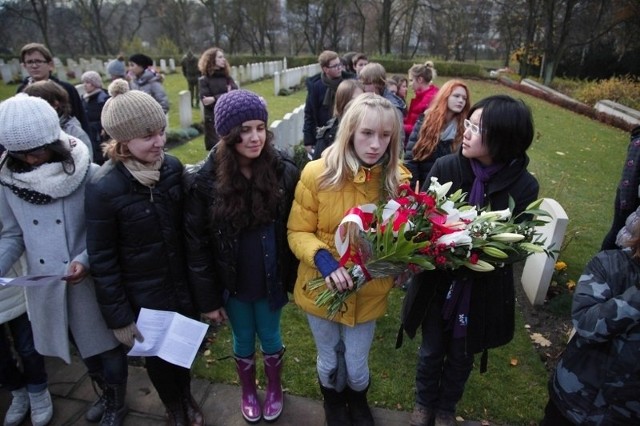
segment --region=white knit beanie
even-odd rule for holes
[[[120,79],[116,79],[109,86],[108,91],[112,97],[105,103],[101,115],[101,123],[106,132],[114,139],[119,142],[126,142],[136,138],[143,137],[167,127],[167,120],[161,106],[153,97],[146,93],[138,90],[130,90],[127,81]]]
[[[0,103],[0,143],[9,151],[24,151],[29,150],[53,143],[60,138],[61,130],[57,112],[42,98],[29,96],[24,93],[20,93]]]

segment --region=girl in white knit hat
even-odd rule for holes
[[[53,280],[45,285],[25,289],[35,348],[42,355],[59,357],[69,364],[71,360],[69,336],[75,344],[92,377],[105,391],[105,395],[89,408],[86,418],[90,421],[100,421],[113,393],[108,390],[120,383],[126,383],[127,365],[122,347],[107,327],[98,307],[86,253],[86,232],[84,210],[84,184],[99,167],[92,164],[87,145],[61,131],[56,111],[44,99],[18,94],[0,104],[0,142],[6,149],[0,164],[0,215],[3,224],[0,234],[0,277],[4,275],[24,252],[27,260],[27,274],[32,275],[57,275],[65,278]],[[13,401],[20,410],[9,410],[12,416],[6,424],[20,424],[30,406],[32,423],[39,426],[47,424],[52,419],[53,411],[49,392],[45,389],[35,393],[28,387],[13,392]],[[103,420],[102,425],[114,424]]]
[[[129,90],[127,82],[119,78],[110,84],[109,91],[111,97],[104,106],[101,117],[104,129],[114,139],[106,145],[105,152],[108,160],[87,186],[86,212],[88,232],[87,245],[92,274],[96,282],[98,301],[108,325],[120,342],[129,347],[144,339],[135,324],[141,308],[178,312],[186,316],[196,317],[187,283],[186,265],[182,241],[183,235],[183,192],[181,186],[183,167],[178,159],[164,153],[166,119],[161,106],[149,95],[139,90]],[[147,373],[166,409],[168,425],[205,425],[202,413],[191,393],[190,384],[190,370],[173,364],[156,356],[144,358]]]

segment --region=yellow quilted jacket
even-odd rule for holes
[[[334,237],[335,232],[346,211],[353,207],[368,203],[377,203],[379,200],[383,167],[378,165],[370,169],[361,168],[352,182],[347,183],[341,190],[335,191],[328,189],[318,190],[317,178],[324,169],[324,158],[308,163],[303,170],[295,191],[295,196],[288,222],[288,239],[291,249],[300,262],[294,293],[294,300],[305,312],[321,317],[327,317],[326,309],[315,306],[315,298],[324,287],[311,293],[306,287],[306,282],[321,276],[314,263],[314,257],[319,249],[328,249],[337,260],[338,256],[335,248]],[[393,284],[391,278],[371,280],[353,296],[347,299],[347,310],[336,315],[333,320],[350,326],[376,319],[383,315],[387,307],[387,296]],[[400,166],[401,183],[410,180],[410,173],[404,166]]]

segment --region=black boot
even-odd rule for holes
[[[186,418],[190,426],[205,426],[205,420],[201,409],[195,400],[191,393],[190,386],[188,386],[182,389],[182,403]]]
[[[123,425],[125,417],[128,411],[128,408],[125,403],[126,389],[126,384],[106,384],[105,387],[106,402],[105,407],[105,411],[100,424],[102,426],[119,426]]]
[[[178,400],[170,403],[165,403],[167,420],[167,426],[186,426],[190,423],[187,421],[186,414],[182,401]]]
[[[98,396],[98,398],[90,407],[85,414],[85,418],[88,422],[95,423],[99,422],[104,414],[106,407],[106,396],[105,392],[106,388],[106,384],[102,375],[97,374],[95,375],[89,375],[92,381],[92,385],[95,392]]]
[[[346,391],[338,392],[334,389],[324,387],[320,383],[320,388],[324,398],[324,402],[323,404],[327,426],[348,426],[352,425],[347,407],[347,399]]]
[[[369,384],[365,389],[361,391],[356,391],[348,387],[345,390],[347,397],[349,415],[353,426],[374,426],[374,420],[369,406],[367,400],[367,395]]]

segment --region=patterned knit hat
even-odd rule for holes
[[[247,121],[254,120],[261,120],[267,123],[268,117],[268,113],[266,107],[266,103],[263,98],[252,92],[245,90],[233,90],[222,95],[216,102],[214,109],[214,118],[216,131],[220,137],[228,135],[233,128]]]
[[[110,84],[108,90],[112,97],[105,103],[101,115],[101,122],[103,127],[112,138],[119,142],[125,142],[136,138],[143,137],[160,130],[167,126],[167,120],[160,104],[151,96],[144,92],[136,90],[130,90],[127,81],[118,78]]]
[[[51,143],[59,139],[61,135],[61,130],[57,113],[49,103],[42,98],[30,96],[24,93],[20,93],[0,103],[0,143],[9,151],[24,151],[40,147]]]
[[[101,88],[103,83],[102,84],[102,79],[99,73],[95,71],[87,71],[81,75],[81,81],[84,83],[89,83],[95,87],[97,88]]]

